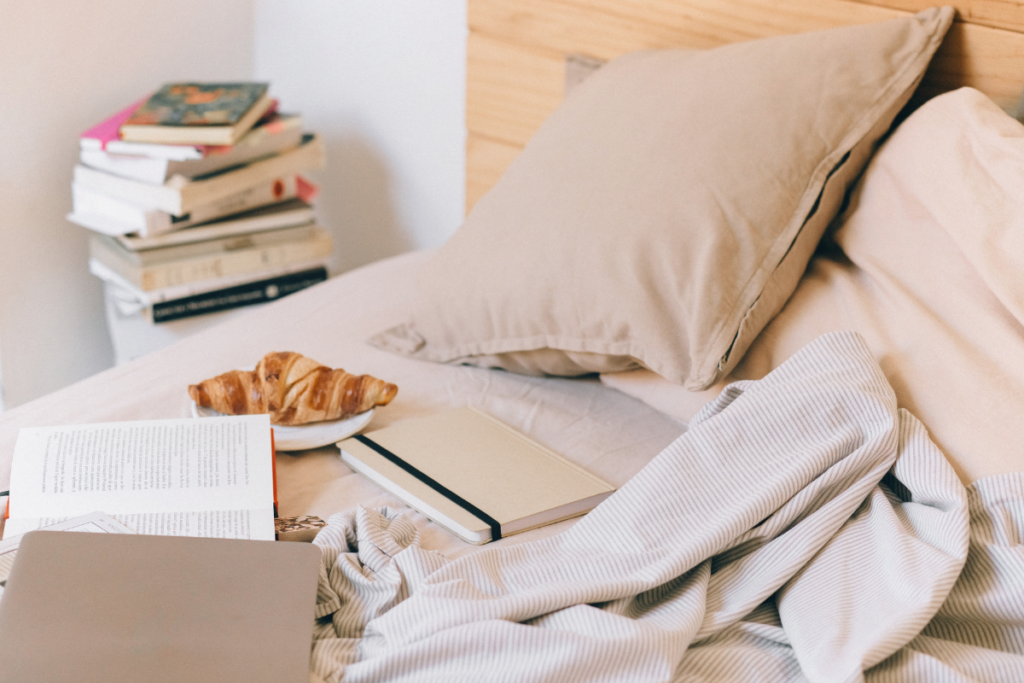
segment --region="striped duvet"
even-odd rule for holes
[[[313,677],[332,682],[435,681],[626,681],[1024,681],[1024,473],[984,479],[965,489],[920,422],[897,405],[892,391],[859,335],[838,332],[820,338],[762,380],[734,383],[698,414],[687,431],[609,499],[563,534],[517,545],[489,547],[453,561],[420,546],[418,530],[406,516],[388,508],[336,514],[316,540],[323,553],[312,661]]]

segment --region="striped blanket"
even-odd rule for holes
[[[311,670],[324,681],[552,681],[686,681],[1024,681],[1024,473],[990,478],[965,489],[918,419],[897,407],[893,392],[859,336],[839,332],[818,339],[764,379],[732,384],[693,420],[689,430],[604,503],[561,535],[515,545],[490,547],[452,561],[420,546],[418,529],[402,513],[364,509],[335,515],[316,540],[324,553]]]

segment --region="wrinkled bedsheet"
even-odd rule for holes
[[[1019,541],[1024,512],[1024,474],[999,475],[964,487],[919,420],[896,405],[895,395],[861,337],[853,333],[832,333],[819,338],[761,380],[733,383],[692,420],[690,428],[599,507],[561,534],[517,544],[488,547],[453,559],[421,543],[420,522],[392,508],[359,508],[336,514],[315,541],[323,552],[312,663],[313,677],[329,681],[838,681],[1024,681],[1024,554]]]
[[[391,354],[366,344],[364,339],[405,319],[417,285],[418,273],[432,253],[420,250],[383,260],[252,310],[152,354],[98,374],[66,388],[0,414],[0,492],[9,489],[11,461],[19,428],[128,420],[178,418],[192,415],[187,386],[234,368],[252,367],[268,351],[297,351],[327,365],[382,378],[399,386],[398,396],[388,405],[377,409],[368,430],[458,407],[474,406],[524,433],[613,485],[621,486],[686,429],[678,421],[592,378],[571,379],[531,377],[487,369],[432,363]],[[314,450],[276,453],[280,517],[314,515],[324,519],[360,504],[371,508],[399,505],[399,501],[344,464],[334,443]],[[450,557],[472,551],[472,547],[435,524],[420,526],[423,537]],[[499,540],[503,546],[552,535],[573,525],[574,519]]]

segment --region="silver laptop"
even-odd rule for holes
[[[43,531],[25,534],[0,601],[0,668],[4,682],[71,681],[86,683],[215,681],[219,683],[307,683],[320,558],[319,548],[303,543]]]

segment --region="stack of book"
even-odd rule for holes
[[[67,219],[91,230],[89,270],[104,281],[108,300],[124,315],[140,314],[150,323],[160,323],[273,300],[327,279],[326,264],[334,248],[330,234],[315,223],[311,204],[318,188],[299,174],[324,166],[323,145],[317,136],[304,132],[300,115],[279,113],[265,83],[172,83],[81,134],[79,163],[75,168],[72,186],[73,210]]]

